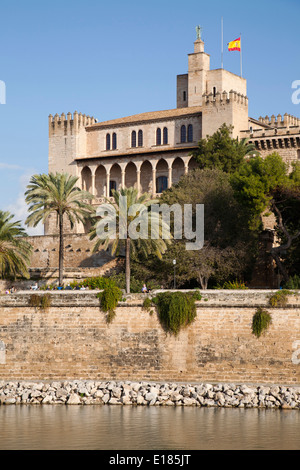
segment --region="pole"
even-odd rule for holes
[[[223,18],[222,16],[221,23],[221,67],[223,70],[223,57],[224,53],[223,49],[224,45],[223,36],[224,36],[223,31]]]
[[[240,35],[240,61],[241,75],[242,78],[242,71],[243,73],[242,68],[242,40]]]

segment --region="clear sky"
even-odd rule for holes
[[[234,73],[240,74],[240,57],[238,52],[228,52],[226,44],[242,35],[243,76],[248,80],[249,114],[253,117],[288,113],[300,117],[300,106],[292,103],[292,82],[300,79],[300,47],[299,34],[300,0],[205,1],[199,0],[153,0],[149,2],[133,0],[80,0],[53,0],[46,2],[39,0],[1,0],[0,53],[0,79],[6,86],[6,103],[0,105],[0,210],[11,210],[19,219],[24,220],[26,208],[23,195],[30,176],[35,173],[47,172],[48,148],[48,115],[78,111],[95,117],[100,121],[143,112],[176,108],[176,75],[187,72],[187,54],[193,52],[197,24],[202,26],[206,52],[211,55],[211,68],[221,68],[221,18],[224,17],[224,67]]]

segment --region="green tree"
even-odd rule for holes
[[[231,183],[235,193],[235,197],[242,205],[251,214],[249,227],[253,230],[263,230],[263,221],[262,216],[266,213],[273,213],[277,222],[274,228],[278,243],[272,248],[271,253],[284,280],[288,281],[288,272],[283,262],[283,258],[289,250],[295,246],[295,240],[299,238],[300,234],[299,218],[300,206],[299,187],[300,189],[299,167],[295,164],[292,173],[282,159],[276,152],[263,159],[258,156],[249,160],[244,162],[240,167],[231,177]]]
[[[242,163],[246,156],[257,154],[257,152],[254,145],[249,143],[247,139],[240,140],[232,138],[232,128],[224,124],[223,126],[211,136],[209,136],[205,139],[201,139],[198,144],[198,148],[192,154],[199,165],[200,169],[208,168],[209,169],[218,169],[228,173],[234,172]]]
[[[189,251],[185,248],[186,240],[175,240],[168,249],[162,261],[155,264],[153,259],[141,260],[140,272],[145,276],[147,265],[154,271],[157,279],[166,287],[171,287],[174,281],[173,266],[173,260],[176,259],[176,283],[177,287],[200,285],[203,290],[207,288],[209,282],[221,283],[229,279],[242,278],[250,271],[254,255],[256,244],[255,234],[248,229],[248,212],[235,200],[233,190],[230,184],[229,175],[219,170],[197,169],[180,179],[179,183],[163,193],[160,200],[161,204],[165,203],[169,206],[180,204],[184,214],[184,204],[191,204],[194,210],[194,228],[196,223],[195,214],[196,204],[204,204],[204,215],[205,219],[204,230],[205,243],[203,250]],[[135,264],[134,269],[137,275],[138,269]]]
[[[94,248],[94,253],[100,249],[107,249],[110,245],[112,255],[120,255],[123,249],[125,252],[125,266],[126,292],[130,294],[131,256],[132,254],[144,256],[145,258],[154,253],[157,257],[161,258],[171,240],[172,239],[164,239],[163,231],[169,229],[158,214],[149,211],[150,205],[158,202],[157,200],[153,200],[149,194],[145,194],[138,196],[137,190],[133,188],[125,188],[118,191],[112,190],[113,202],[107,199],[107,203],[103,207],[103,211],[102,215],[95,223],[90,234],[90,239],[93,240],[97,239]],[[135,232],[134,236],[132,230]]]
[[[32,176],[25,193],[26,201],[29,206],[29,215],[26,221],[27,226],[36,227],[40,222],[45,223],[52,213],[56,213],[59,230],[59,285],[63,286],[64,250],[64,226],[65,220],[68,220],[72,229],[77,221],[84,223],[93,215],[93,208],[86,200],[92,201],[93,197],[90,193],[81,190],[77,185],[78,178],[67,174],[55,173],[57,174],[50,173],[49,175],[45,174],[36,175]]]
[[[0,278],[11,277],[17,278],[17,276],[26,277],[28,276],[28,266],[30,261],[30,257],[32,249],[31,245],[26,240],[26,235],[25,231],[22,227],[20,221],[14,221],[14,216],[8,212],[0,211]]]

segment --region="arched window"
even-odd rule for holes
[[[136,131],[132,131],[131,138],[131,147],[136,147]]]
[[[186,141],[186,127],[187,126],[183,125],[181,127],[181,143],[185,143]]]
[[[168,144],[168,129],[165,127],[163,130],[163,144],[166,145]]]
[[[110,134],[107,134],[106,137],[106,150],[110,150]]]
[[[138,132],[138,146],[141,147],[143,146],[143,132],[144,131],[140,130]]]
[[[116,181],[111,180],[110,183],[110,197],[112,197],[112,190],[116,190],[117,189],[117,185]]]
[[[116,133],[113,133],[112,138],[112,149],[115,149],[113,150],[117,149],[117,137]]]
[[[156,180],[156,191],[157,193],[161,193],[168,188],[168,178],[165,176],[159,176]]]
[[[193,126],[190,124],[188,127],[188,142],[193,142]]]
[[[161,145],[161,130],[159,127],[156,132],[156,145]]]

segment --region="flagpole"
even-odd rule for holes
[[[242,76],[242,43],[241,34],[240,37],[240,62],[241,74],[241,78]]]
[[[222,16],[221,25],[221,65],[222,63],[221,67],[223,70],[223,57],[224,53],[223,49],[224,47],[223,34],[224,36],[223,31],[223,18]]]

